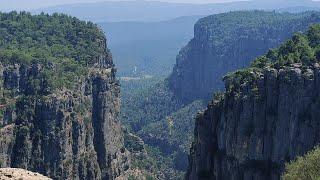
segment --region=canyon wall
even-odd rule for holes
[[[25,13],[17,14],[13,13],[9,14],[1,14],[0,18],[9,17],[18,24],[23,24],[20,19],[29,19],[31,23],[41,17],[41,22],[46,22],[50,25],[59,20],[59,25],[56,29],[65,24],[69,24],[69,29],[61,28],[61,32],[66,34],[66,37],[60,34],[51,37],[52,33],[50,28],[42,30],[48,40],[54,39],[54,43],[49,43],[39,50],[49,54],[57,46],[68,44],[75,47],[68,49],[61,47],[57,50],[64,51],[42,59],[37,56],[30,62],[25,60],[23,55],[21,59],[1,55],[0,78],[1,101],[0,136],[0,167],[21,168],[42,174],[54,179],[115,179],[121,175],[130,168],[130,156],[124,145],[124,137],[120,122],[120,88],[119,83],[115,76],[116,70],[113,63],[111,54],[107,49],[106,40],[102,32],[95,25],[62,15],[46,15],[32,16]],[[23,40],[31,31],[27,30],[20,34]],[[73,57],[60,57],[63,53],[68,54],[67,50],[71,52]],[[86,64],[76,61],[85,56]],[[7,33],[14,33],[14,27]],[[89,30],[92,34],[80,32]],[[23,51],[28,44],[18,50]],[[76,34],[71,30],[75,28]],[[83,45],[83,40],[88,43]],[[89,42],[94,42],[91,47]],[[11,17],[20,17],[16,19]],[[68,23],[72,21],[72,25]]]
[[[264,56],[257,59],[250,68],[238,71],[225,77],[226,93],[216,94],[215,98],[204,112],[198,114],[194,135],[195,137],[191,150],[189,160],[189,167],[186,178],[192,180],[201,179],[234,180],[242,179],[261,180],[278,180],[283,172],[285,163],[305,154],[319,144],[320,140],[319,128],[320,102],[320,76],[319,53],[318,49],[320,26],[314,26],[304,35],[298,34],[278,49],[269,52]]]
[[[211,99],[214,91],[223,90],[223,84],[222,77],[228,73],[248,66],[255,58],[265,53],[268,49],[276,47],[289,38],[295,33],[301,31],[305,31],[308,26],[315,23],[320,22],[319,13],[315,13],[311,12],[294,14],[258,11],[244,11],[242,12],[235,12],[219,14],[206,17],[199,20],[194,27],[194,38],[180,52],[177,57],[176,64],[169,79],[169,86],[176,96],[185,102],[191,102],[197,99],[202,99],[207,100]]]

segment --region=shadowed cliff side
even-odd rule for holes
[[[294,14],[288,13],[282,13],[258,11],[241,11],[214,15],[203,18],[198,21],[195,26],[194,38],[190,41],[188,45],[182,49],[177,57],[177,61],[169,80],[170,89],[174,92],[175,96],[179,97],[182,101],[188,103],[198,99],[208,100],[212,98],[212,92],[223,89],[223,82],[221,77],[227,73],[234,71],[240,68],[244,68],[248,66],[252,60],[266,52],[269,48],[274,48],[292,36],[296,32],[303,31],[312,24],[320,22],[319,13],[313,12],[307,12]]]
[[[254,61],[251,67],[228,75],[224,78],[226,85],[226,92],[222,94],[217,94],[215,98],[205,111],[199,114],[196,121],[195,137],[189,160],[189,168],[185,179],[209,179],[230,180],[234,179],[273,180],[279,179],[284,170],[285,163],[313,149],[319,142],[320,137],[318,131],[320,127],[319,121],[320,93],[320,70],[319,61],[320,57],[319,44],[319,38],[320,26],[313,26],[304,34],[297,34],[278,49],[271,50],[265,55]]]

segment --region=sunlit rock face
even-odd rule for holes
[[[95,52],[100,52],[89,57],[99,57],[99,59],[91,59],[85,66],[86,73],[76,79],[70,87],[54,88],[48,84],[48,77],[44,73],[58,72],[58,60],[28,63],[7,63],[7,59],[1,59],[0,72],[0,113],[0,167],[6,167],[21,168],[42,174],[54,179],[114,179],[120,176],[129,169],[130,161],[129,153],[124,147],[123,134],[119,118],[120,112],[120,88],[119,83],[115,76],[116,70],[113,63],[111,54],[107,49],[105,35],[94,25],[84,22],[82,26],[87,26],[97,35],[92,35],[90,40],[96,42],[95,46],[89,49],[99,48]],[[72,44],[77,44],[80,37],[73,37]],[[61,15],[62,18],[68,18],[80,24],[79,20]],[[39,15],[44,19],[51,17],[48,15]],[[11,16],[24,16],[24,14],[14,14]],[[77,32],[79,36],[85,33]],[[97,36],[100,39],[92,39]],[[56,15],[57,20],[60,15]],[[64,36],[59,37],[64,40]],[[79,68],[75,65],[74,69]]]

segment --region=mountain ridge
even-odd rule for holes
[[[174,94],[183,101],[188,102],[198,99],[208,100],[212,97],[213,92],[221,90],[223,87],[222,77],[227,73],[235,70],[239,68],[243,68],[249,65],[252,59],[262,54],[267,50],[274,47],[288,38],[295,32],[304,31],[307,26],[320,21],[319,12],[289,13],[282,13],[263,11],[237,11],[235,12],[225,13],[208,16],[199,20],[195,26],[195,34],[193,39],[179,52],[173,72],[168,79],[170,85],[170,89],[176,93]],[[287,29],[287,31],[282,30]]]
[[[57,12],[64,13],[75,16],[85,20],[89,20],[97,22],[106,21],[112,22],[119,21],[161,21],[183,16],[191,16],[198,15],[203,16],[207,15],[239,10],[253,10],[258,9],[271,10],[287,8],[297,6],[307,6],[310,8],[320,7],[320,3],[313,1],[299,1],[294,2],[290,1],[277,2],[247,1],[243,1],[220,3],[199,4],[177,3],[173,3],[153,1],[137,1],[107,2],[93,3],[79,4],[63,5],[33,10],[34,13],[46,12],[50,13]],[[126,14],[122,13],[118,12],[126,12]]]

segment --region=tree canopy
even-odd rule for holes
[[[319,165],[320,157],[320,149],[318,146],[317,148],[312,151],[311,151],[304,156],[298,158],[290,163],[286,164],[286,170],[282,177],[283,180],[316,180],[320,179],[320,163]]]
[[[51,86],[56,87],[70,86],[70,83],[76,80],[87,72],[87,67],[97,62],[106,51],[104,34],[96,25],[90,22],[85,22],[73,17],[57,13],[50,15],[43,13],[39,15],[32,15],[26,12],[12,12],[8,13],[0,13],[0,61],[2,65],[14,65],[12,64],[28,65],[37,63],[42,65],[44,69],[44,73],[49,78]]]

